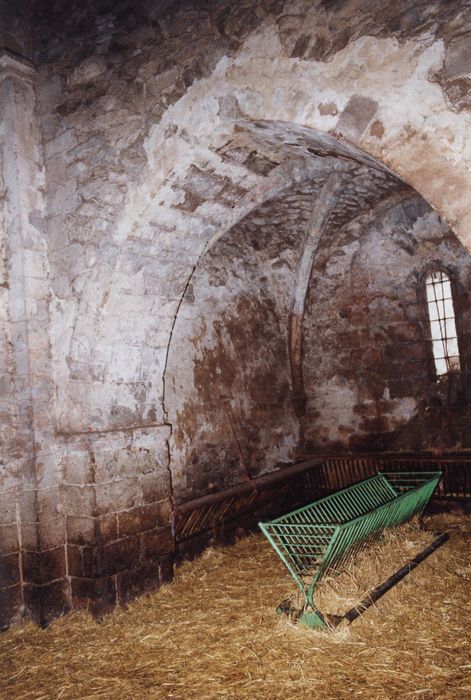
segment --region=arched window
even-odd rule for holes
[[[451,284],[449,276],[443,270],[437,270],[429,274],[426,278],[425,283],[431,334],[431,339],[436,373],[438,377],[454,372],[460,372],[460,359]]]

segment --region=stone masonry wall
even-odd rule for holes
[[[167,581],[172,575],[174,546],[170,525],[171,508],[167,442],[169,435],[168,427],[124,431],[119,434],[111,433],[71,436],[66,439],[62,484],[63,510],[66,518],[68,570],[72,599],[75,606],[86,606],[96,613],[101,613],[118,603],[124,603],[138,593]]]
[[[66,580],[65,524],[60,505],[59,480],[59,456],[55,440],[54,393],[51,352],[49,271],[45,232],[44,171],[34,88],[34,70],[28,61],[3,53],[0,57],[0,138],[1,157],[0,189],[2,193],[2,324],[4,343],[2,357],[2,449],[0,475],[0,525],[5,525],[0,542],[0,626],[27,613],[34,614],[39,620],[52,599],[55,612],[68,608],[68,588]]]
[[[174,426],[170,447],[175,500],[183,500],[234,485],[242,481],[293,463],[298,443],[298,421],[293,410],[287,342],[287,317],[291,296],[286,292],[293,287],[298,248],[306,227],[310,205],[318,184],[313,180],[306,185],[262,206],[218,241],[201,260],[184,297],[172,336],[166,374],[166,403],[169,419]]]
[[[193,357],[215,347],[213,330],[220,328],[223,349],[231,345],[230,365],[237,367],[248,355],[235,340],[259,333],[261,315],[267,318],[268,356],[277,366],[265,373],[282,408],[275,411],[262,390],[256,401],[249,380],[239,386],[233,411],[247,418],[248,439],[255,421],[272,413],[291,437],[275,454],[261,456],[273,432],[267,428],[255,450],[256,470],[293,459],[298,422],[290,412],[285,322],[293,289],[286,290],[296,266],[296,254],[279,251],[280,263],[259,251],[253,259],[241,240],[232,250],[230,266],[217,245],[233,245],[226,236],[261,207],[331,171],[386,164],[371,184],[380,201],[384,179],[397,174],[439,212],[466,246],[470,242],[471,212],[465,193],[471,184],[470,110],[470,2],[394,2],[383,8],[360,0],[326,1],[162,2],[33,0],[30,4],[0,2],[0,48],[34,59],[35,71],[28,65],[27,85],[11,75],[1,82],[1,245],[6,273],[0,286],[1,328],[3,466],[0,486],[2,539],[2,624],[33,613],[43,622],[74,605],[105,607],[170,576],[173,545],[168,518],[175,498],[210,489],[211,479],[184,475],[190,438],[206,450],[212,425],[224,445],[235,473],[216,477],[216,487],[237,480],[234,447],[228,443],[227,424],[205,407],[214,419],[204,435],[195,428],[194,411],[211,375],[204,367],[199,388],[194,382]],[[191,320],[191,284],[196,303],[213,304],[206,323]],[[218,276],[229,268],[227,297],[206,281],[210,267]],[[180,337],[187,384],[170,386],[178,371],[178,354],[170,352]],[[261,371],[262,351],[251,358],[249,379]],[[253,261],[252,275],[239,266]],[[234,324],[244,316],[244,333]],[[223,388],[233,393],[235,380]]]
[[[469,337],[471,326],[469,302],[471,257],[444,222],[416,195],[388,209],[382,216],[364,216],[344,227],[334,239],[326,240],[318,254],[311,284],[305,326],[306,330],[304,368],[308,405],[303,427],[304,448],[306,452],[320,452],[445,449],[470,447]],[[448,270],[452,280],[459,338],[462,370],[458,385],[436,380],[433,362],[424,287],[426,272],[437,267]]]
[[[244,460],[251,476],[265,473],[307,455],[330,452],[468,448],[470,440],[469,342],[471,318],[468,304],[471,257],[447,226],[416,193],[400,191],[369,209],[362,200],[366,192],[370,202],[374,192],[365,189],[366,179],[349,175],[349,187],[357,193],[353,204],[361,213],[342,226],[351,197],[338,199],[315,259],[304,322],[303,382],[307,400],[305,415],[297,417],[289,385],[290,375],[287,329],[296,264],[319,183],[312,182],[260,207],[215,244],[201,261],[184,298],[173,334],[166,376],[166,400],[174,430],[170,444],[175,499],[179,501],[230,486],[246,478]],[[436,381],[423,285],[425,273],[436,265],[448,270],[453,279],[461,355],[462,371],[458,381]],[[230,397],[230,416],[221,397]]]
[[[375,35],[415,36],[433,30],[436,40],[452,28],[459,9],[447,5],[431,11],[424,3],[412,14],[400,4],[388,11],[387,26],[380,28],[380,17],[375,15],[365,24],[357,2],[330,7],[321,3],[310,11],[299,2],[289,15],[278,2],[237,7],[210,4],[197,10],[188,3],[153,13],[147,4],[133,13],[122,4],[113,12],[99,5],[92,17],[79,4],[66,8],[58,4],[48,41],[39,48],[41,109],[48,181],[50,263],[55,297],[53,326],[55,354],[60,429],[64,433],[165,423],[162,377],[173,320],[191,271],[208,241],[231,226],[237,213],[237,203],[263,183],[265,172],[254,172],[249,157],[227,158],[224,148],[237,123],[260,114],[257,86],[246,88],[249,66],[232,87],[230,74],[260,50],[264,67],[266,52],[277,52],[298,70],[314,67],[327,58],[326,71],[330,71],[334,54],[368,28]],[[353,140],[365,136],[368,148],[377,148],[386,129],[373,98],[337,98],[330,87],[311,110],[321,128],[341,133]],[[284,96],[273,89],[272,117],[284,118],[282,105],[305,103],[304,115],[294,121],[310,121],[305,94]],[[324,90],[341,78],[339,66],[334,76],[326,74]],[[300,28],[312,26],[318,34],[300,39]],[[208,77],[213,75],[220,91],[214,94]],[[400,167],[421,159],[400,157]],[[365,44],[365,57],[357,56],[352,62],[365,64],[368,49]],[[431,52],[431,43],[419,47]],[[454,215],[460,226],[464,218]]]

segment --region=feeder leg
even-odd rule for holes
[[[294,622],[299,623],[310,628],[324,629],[327,625],[326,622],[322,614],[313,606],[307,603],[306,604],[306,610],[300,610],[296,608],[293,608],[290,600],[286,598],[276,609],[277,615],[285,614]]]
[[[307,610],[302,613],[299,618],[299,623],[304,625],[312,629],[325,629],[327,625],[325,620],[322,614],[318,611],[314,609],[310,609],[312,610]]]

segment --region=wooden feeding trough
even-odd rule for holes
[[[340,570],[347,557],[351,556],[370,541],[378,538],[385,529],[403,524],[414,516],[420,516],[442,477],[442,471],[428,472],[382,472],[269,522],[260,522],[259,526],[292,575],[303,596],[303,610],[293,611],[288,600],[281,604],[276,611],[290,614],[309,627],[316,628],[335,626],[345,618],[349,623],[446,540],[445,534],[438,538],[413,560],[385,582],[371,591],[368,597],[357,606],[342,616],[326,617],[316,607],[314,595],[319,582],[328,571]]]

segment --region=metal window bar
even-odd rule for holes
[[[327,571],[341,568],[347,557],[371,541],[378,538],[385,529],[404,523],[415,515],[421,515],[439,482],[442,475],[441,471],[408,473],[383,472],[269,522],[259,523],[260,528],[290,572],[304,598],[304,612],[302,617],[305,623],[313,627],[324,627],[325,623],[323,616],[317,609],[314,598],[316,587]]]
[[[450,279],[443,271],[434,271],[426,278],[426,290],[431,337],[436,372],[438,376],[460,370],[460,362],[454,310]]]

